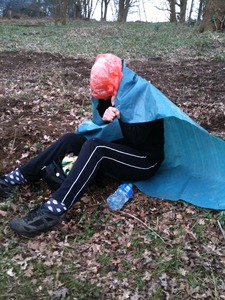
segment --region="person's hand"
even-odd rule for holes
[[[109,107],[106,109],[102,118],[104,121],[111,122],[116,118],[120,119],[118,118],[120,118],[120,113],[118,109],[114,107],[110,107],[112,106]]]

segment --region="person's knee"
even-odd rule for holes
[[[91,138],[89,139],[84,143],[83,147],[86,149],[87,149],[91,152],[97,148],[101,143],[102,142],[98,139],[95,138]]]
[[[67,141],[71,141],[71,139],[73,139],[75,135],[75,133],[69,132],[70,133],[65,133],[65,134],[61,136],[61,139],[66,142]]]
[[[86,145],[90,147],[94,147],[93,146],[95,147],[98,143],[98,139],[94,138],[92,138],[88,139],[85,143],[85,145]]]
[[[71,132],[72,133],[68,132],[70,133],[66,133],[61,136],[59,140],[61,143],[62,144],[66,147],[70,145],[72,145],[76,144],[76,134]]]

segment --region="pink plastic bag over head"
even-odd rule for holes
[[[90,85],[91,85],[92,93],[93,97],[100,99],[106,99],[116,94],[122,77],[122,62],[120,58],[113,54],[99,54],[96,58],[95,62],[91,70]]]

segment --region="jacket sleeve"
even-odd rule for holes
[[[99,100],[99,102],[97,108],[98,112],[101,117],[103,117],[105,111],[108,107],[112,106],[111,104],[111,100],[109,99],[107,100]]]

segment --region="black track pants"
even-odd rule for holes
[[[86,138],[80,135],[73,133],[67,133],[61,137],[55,142],[50,146],[34,158],[29,161],[19,168],[24,177],[30,182],[35,182],[41,178],[41,169],[45,166],[49,164],[53,161],[59,161],[67,154],[72,153],[77,156],[86,140]]]
[[[138,150],[119,144],[107,142],[95,138],[87,140],[83,137],[74,133],[70,133],[63,136],[43,152],[35,158],[21,167],[20,166],[20,171],[28,181],[34,181],[40,178],[40,171],[42,167],[50,163],[51,161],[62,158],[65,154],[72,153],[75,155],[79,155],[75,163],[68,176],[61,186],[52,196],[55,199],[64,203],[67,208],[71,207],[82,195],[85,190],[95,177],[99,170],[106,173],[110,176],[129,182],[148,179],[154,174],[159,167],[159,164],[142,154]]]

